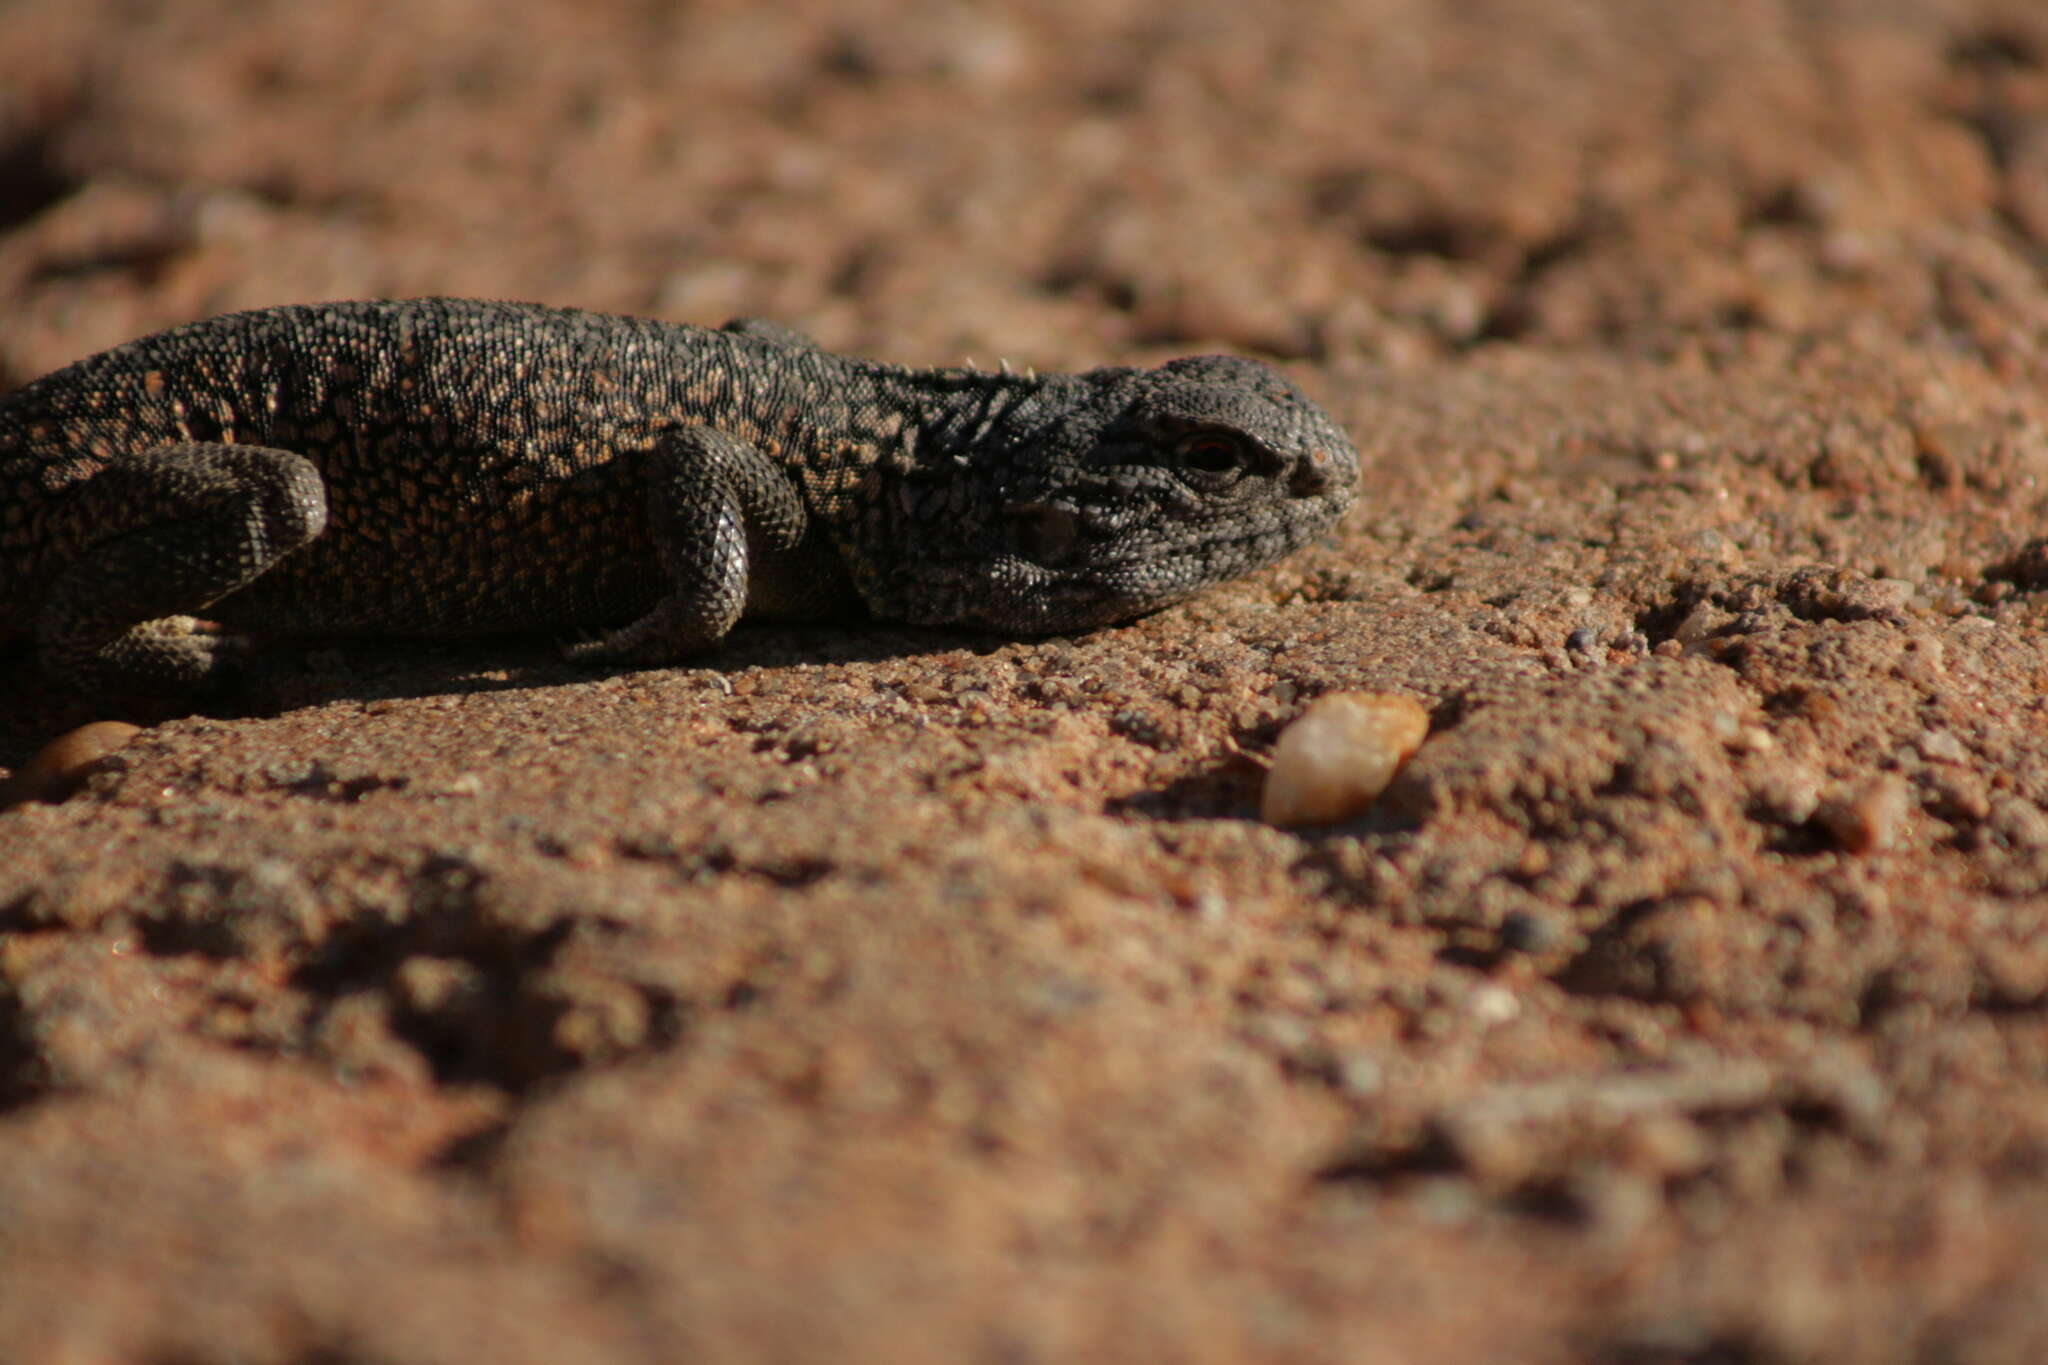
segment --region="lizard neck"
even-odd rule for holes
[[[1034,375],[955,368],[916,369],[844,357],[813,348],[774,348],[752,338],[690,330],[667,379],[667,407],[718,422],[775,457],[818,478],[839,474],[883,475],[954,469],[965,464],[988,470],[1039,441],[1070,405],[1071,375]]]
[[[811,443],[802,462],[807,501],[819,531],[833,542],[859,596],[878,617],[908,620],[930,618],[949,593],[968,592],[1007,533],[1006,509],[1062,422],[1072,419],[1074,378],[1066,376],[1035,376],[954,369],[914,370],[853,361],[840,388],[825,395],[811,414]]]
[[[1060,396],[1072,380],[1065,375],[1036,375],[951,368],[917,370],[878,368],[866,376],[873,385],[875,411],[902,415],[902,424],[892,450],[883,453],[883,461],[909,468],[929,468],[965,464],[985,466],[1039,442],[1047,428],[1067,410]]]

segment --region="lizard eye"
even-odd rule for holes
[[[1225,487],[1243,473],[1247,463],[1246,453],[1241,442],[1225,434],[1206,432],[1186,437],[1175,447],[1177,466],[1185,474],[1194,475],[1204,487]]]

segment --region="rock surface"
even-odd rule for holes
[[[2033,1361],[2048,1354],[2048,12],[2024,0],[1765,0],[1739,7],[1307,0],[1280,13],[1226,3],[538,5],[14,2],[0,35],[0,384],[189,316],[290,300],[435,292],[523,298],[708,322],[756,312],[886,359],[1075,366],[1229,348],[1278,358],[1351,429],[1374,470],[1342,533],[1278,569],[1123,629],[1047,642],[904,630],[746,630],[712,667],[603,675],[562,666],[545,639],[458,648],[369,643],[288,651],[207,715],[99,716],[0,654],[0,767],[86,721],[149,722],[68,800],[0,813],[0,1354],[11,1360],[1176,1360]],[[1366,817],[1299,833],[1258,823],[1259,757],[1318,694],[1397,692],[1429,705],[1432,736]]]

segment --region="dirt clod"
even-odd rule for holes
[[[93,773],[104,767],[104,760],[140,732],[140,727],[126,722],[109,720],[88,723],[55,738],[40,749],[5,782],[0,784],[0,810],[29,801],[59,802],[76,793]]]

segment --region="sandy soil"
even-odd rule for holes
[[[158,715],[70,800],[0,813],[0,1355],[11,1361],[1186,1361],[2015,1362],[2048,1359],[2048,106],[2048,10],[2030,0],[1769,0],[1698,7],[1587,0],[750,4],[11,0],[0,17],[0,385],[178,319],[277,301],[433,292],[513,297],[711,322],[761,312],[890,360],[1080,366],[1226,348],[1279,358],[1343,419],[1374,466],[1342,532],[1281,567],[1126,628],[1044,642],[919,631],[746,630],[707,667],[592,676],[532,639],[435,648],[357,641],[279,651],[230,703]],[[1313,696],[1361,687],[1429,705],[1433,735],[1372,815],[1320,833],[1258,823],[1259,758]],[[0,766],[102,712],[39,684],[16,653],[0,659]]]

